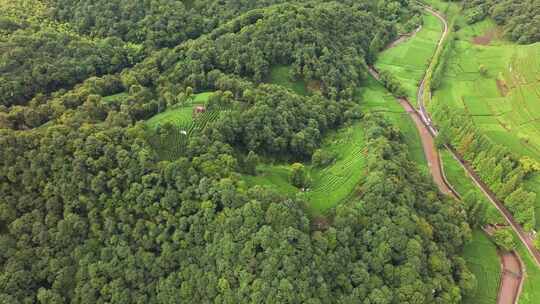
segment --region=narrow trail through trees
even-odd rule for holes
[[[435,145],[435,139],[438,134],[437,130],[432,123],[429,113],[426,111],[423,100],[426,80],[425,75],[418,88],[417,94],[418,106],[419,110],[415,109],[414,107],[407,99],[399,98],[398,101],[407,112],[414,122],[419,133],[424,151],[432,177],[441,192],[458,199],[460,196],[446,180],[438,151]],[[502,269],[501,274],[501,278],[497,300],[497,304],[513,304],[518,302],[523,282],[523,265],[516,252],[500,252],[501,264]],[[472,169],[451,147],[446,147],[459,162],[489,200],[500,212],[515,232],[519,235],[520,239],[526,246],[538,265],[540,265],[540,255],[537,250],[533,247],[532,240],[519,225],[514,220],[512,216],[484,183],[478,177]],[[443,32],[438,42],[436,53],[442,46],[448,34],[448,24],[446,18],[436,11],[429,7],[424,7],[425,10],[439,19],[443,25]],[[372,67],[369,67],[369,72],[375,79],[380,80],[379,72]],[[432,68],[433,60],[429,64],[428,69]],[[398,45],[393,43],[392,46]]]

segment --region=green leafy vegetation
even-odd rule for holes
[[[325,165],[311,163],[305,166],[306,174],[310,176],[309,184],[296,186],[299,188],[307,188],[302,191],[293,187],[294,183],[290,181],[290,176],[294,172],[293,168],[283,164],[270,165],[266,164],[259,166],[257,176],[245,176],[244,178],[249,184],[270,186],[282,193],[299,195],[307,201],[311,210],[315,213],[320,213],[334,207],[352,195],[365,172],[364,171],[367,153],[363,131],[364,125],[360,123],[354,123],[329,134],[323,139],[319,153],[332,155],[332,161]]]
[[[540,14],[540,7],[537,0],[506,0],[502,1],[488,0],[468,0],[464,2],[464,6],[467,10],[465,16],[466,23],[472,24],[484,19],[488,16],[492,18],[497,24],[504,26],[505,35],[512,40],[522,44],[532,43],[540,41],[540,24],[537,19]]]
[[[384,88],[371,84],[366,66],[391,39],[418,26],[419,7],[407,1],[168,1],[32,1],[20,0],[21,7],[10,6],[1,22],[2,76],[21,91],[3,90],[0,111],[0,275],[0,302],[13,303],[394,303],[459,303],[474,290],[475,280],[461,254],[472,235],[465,208],[443,195],[413,160],[424,160],[414,126]],[[291,175],[290,164],[304,168]],[[206,105],[194,115],[190,106]],[[192,92],[214,92],[195,96]]]
[[[281,65],[283,66],[275,66],[270,69],[270,73],[269,82],[278,85],[280,85],[286,88],[290,89],[298,94],[303,95],[307,95],[308,93],[306,83],[302,80],[292,79],[293,76],[291,67]]]
[[[463,298],[463,304],[496,304],[498,292],[501,273],[500,261],[495,246],[489,238],[480,230],[474,230],[472,236],[472,241],[465,246],[463,254],[469,268],[475,276],[478,285],[474,292]]]
[[[534,101],[538,85],[534,77],[540,69],[536,59],[540,54],[540,45],[536,44],[523,46],[498,40],[496,31],[492,22],[484,21],[464,28],[457,32],[457,40],[448,63],[448,69],[439,89],[434,92],[434,108],[443,105],[447,105],[464,113],[463,118],[475,124],[477,131],[495,144],[506,148],[514,160],[523,163],[522,159],[526,158],[536,162],[540,160],[539,147],[540,134],[536,128],[535,120],[540,110]],[[518,183],[527,191],[535,193],[536,197],[531,204],[535,212],[529,212],[529,207],[522,206],[519,218],[526,216],[534,217],[521,222],[529,222],[529,228],[538,226],[540,207],[540,174],[523,167],[527,177]],[[473,43],[480,37],[484,37],[490,44],[486,46]],[[481,66],[486,72],[482,76]]]
[[[442,24],[436,17],[426,13],[423,18],[422,29],[407,41],[384,51],[378,56],[374,67],[381,71],[387,71],[396,78],[403,88],[407,97],[412,104],[416,104],[417,92],[418,86],[435,51],[438,40],[442,32]]]
[[[0,104],[7,107],[15,105],[26,105],[37,93],[48,94],[61,89],[70,88],[88,78],[118,72],[122,69],[133,64],[138,56],[138,49],[136,45],[126,44],[117,38],[97,39],[91,40],[58,26],[31,26],[23,20],[9,19],[16,23],[18,29],[9,33],[0,40],[0,50],[4,50],[0,59]],[[4,24],[0,22],[0,27]]]
[[[512,232],[512,228],[504,228],[502,229],[497,229],[493,234],[493,239],[495,244],[502,250],[506,251],[510,251],[514,249],[516,245],[516,241]]]

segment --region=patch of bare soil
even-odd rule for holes
[[[472,39],[472,41],[474,44],[481,45],[486,45],[490,44],[492,40],[499,37],[499,30],[495,28],[496,29],[491,29],[487,31],[481,36],[477,36]]]
[[[311,92],[321,92],[322,86],[322,82],[319,80],[310,80],[307,84],[307,89]]]
[[[507,96],[509,91],[509,87],[508,86],[504,80],[496,79],[497,86],[500,94],[503,97]]]
[[[521,263],[517,255],[513,252],[498,252],[501,258],[503,269],[501,279],[500,288],[498,296],[497,303],[502,304],[511,304],[516,303],[520,292],[523,276],[522,270]]]
[[[324,231],[328,229],[330,224],[327,218],[323,216],[317,216],[312,220],[311,227],[312,225],[312,230],[317,231]]]

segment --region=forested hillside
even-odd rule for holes
[[[506,34],[510,39],[523,44],[536,42],[540,41],[540,0],[506,0],[502,1],[492,0],[465,0],[464,7],[469,9],[466,13],[466,19],[468,23],[473,23],[483,19],[488,16],[492,17],[498,25],[504,25],[504,29]]]
[[[401,132],[378,115],[365,114],[355,95],[367,75],[367,66],[387,43],[403,31],[417,28],[419,8],[407,1],[59,1],[18,1],[17,5],[1,2],[6,9],[0,20],[0,78],[0,264],[0,303],[15,303],[458,303],[477,283],[459,254],[471,235],[464,208],[439,192],[433,183],[411,162]],[[365,125],[366,161],[362,179],[350,199],[324,215],[323,225],[316,224],[307,200],[259,186],[249,187],[240,176],[254,170],[257,155],[271,161],[309,161],[329,131],[359,120]],[[290,79],[308,82],[311,94],[299,95],[281,86],[265,83],[276,65],[290,67]],[[169,123],[152,128],[147,121],[167,111],[192,107],[202,91],[209,97],[182,124]]]

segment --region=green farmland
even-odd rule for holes
[[[423,25],[421,30],[415,35],[405,42],[384,51],[379,55],[375,67],[381,71],[387,71],[396,77],[404,88],[411,103],[416,105],[416,94],[418,86],[424,74],[430,60],[435,51],[438,40],[442,33],[442,23],[434,16],[425,14],[423,18]]]
[[[302,195],[309,203],[310,209],[316,214],[322,213],[343,201],[352,193],[362,177],[366,159],[365,160],[367,150],[365,146],[362,123],[358,122],[341,128],[326,135],[321,146],[321,150],[332,153],[335,157],[334,162],[326,167],[318,168],[310,165],[306,166],[312,180],[308,191],[302,192],[290,184],[288,180],[290,170],[288,164],[263,164],[258,166],[256,176],[243,175],[244,180],[250,185],[262,185],[272,187],[281,193]]]
[[[156,115],[146,121],[147,133],[147,137],[151,145],[157,153],[160,159],[169,160],[174,160],[184,153],[190,136],[195,132],[204,128],[206,124],[217,119],[221,112],[219,111],[207,111],[199,114],[193,118],[193,110],[195,106],[205,104],[212,92],[206,92],[204,93],[195,94],[192,100],[188,105],[178,106]],[[170,130],[158,130],[158,126],[164,127],[168,122],[173,128]]]
[[[318,168],[311,165],[306,166],[311,178],[311,184],[308,191],[302,192],[289,183],[290,164],[286,163],[274,164],[265,163],[257,166],[257,176],[244,175],[243,179],[250,185],[261,185],[273,188],[284,194],[295,195],[300,195],[308,201],[311,211],[315,214],[319,214],[333,207],[348,198],[360,181],[365,163],[366,148],[364,142],[364,137],[362,123],[357,122],[326,134],[321,144],[321,150],[335,156],[334,162],[324,168]],[[270,71],[269,82],[289,89],[300,95],[308,95],[307,87],[304,81],[291,79],[289,66],[275,66]]]
[[[448,68],[440,88],[434,92],[433,103],[446,104],[453,108],[461,108],[470,114],[476,126],[493,141],[502,145],[518,156],[528,156],[540,162],[540,43],[528,45],[519,45],[501,40],[499,31],[491,21],[484,21],[472,26],[467,26],[458,32],[454,50],[449,59]],[[526,188],[537,193],[536,204],[537,229],[540,228],[540,173],[526,181]],[[483,44],[478,44],[480,37]]]
[[[398,128],[404,136],[411,158],[419,165],[420,169],[427,173],[427,163],[420,138],[417,129],[409,115],[397,101],[393,95],[389,92],[378,82],[370,76],[363,84],[359,93],[359,97],[362,107],[365,111],[381,113]]]
[[[500,260],[498,256],[496,247],[486,235],[480,230],[473,231],[473,239],[465,246],[463,254],[468,266],[475,276],[477,280],[477,287],[474,293],[464,298],[463,304],[496,304],[501,272],[500,264]]]
[[[540,43],[529,45],[518,45],[501,39],[501,33],[491,20],[486,20],[471,26],[467,26],[458,31],[454,49],[448,59],[447,70],[440,87],[433,95],[433,106],[444,103],[451,107],[464,109],[470,114],[477,127],[493,141],[503,145],[518,156],[527,156],[540,161],[540,64]],[[526,304],[536,303],[540,297],[540,271],[521,242],[517,242],[517,252],[524,263],[526,276],[519,302]],[[447,151],[441,151],[446,174],[451,184],[462,194],[470,190],[476,191],[473,183]],[[479,285],[476,294],[465,299],[464,303],[495,303],[496,290],[482,285],[482,280],[490,279],[479,273],[480,269],[472,264],[471,269],[477,277]],[[525,181],[525,187],[537,193],[536,213],[538,230],[540,217],[540,173]],[[479,243],[476,234],[472,243],[465,248],[465,258],[470,261],[472,249],[477,246],[487,261],[489,251]],[[489,203],[488,214],[488,222],[494,223],[502,222],[502,218]],[[479,262],[485,270],[489,265],[480,258]]]

